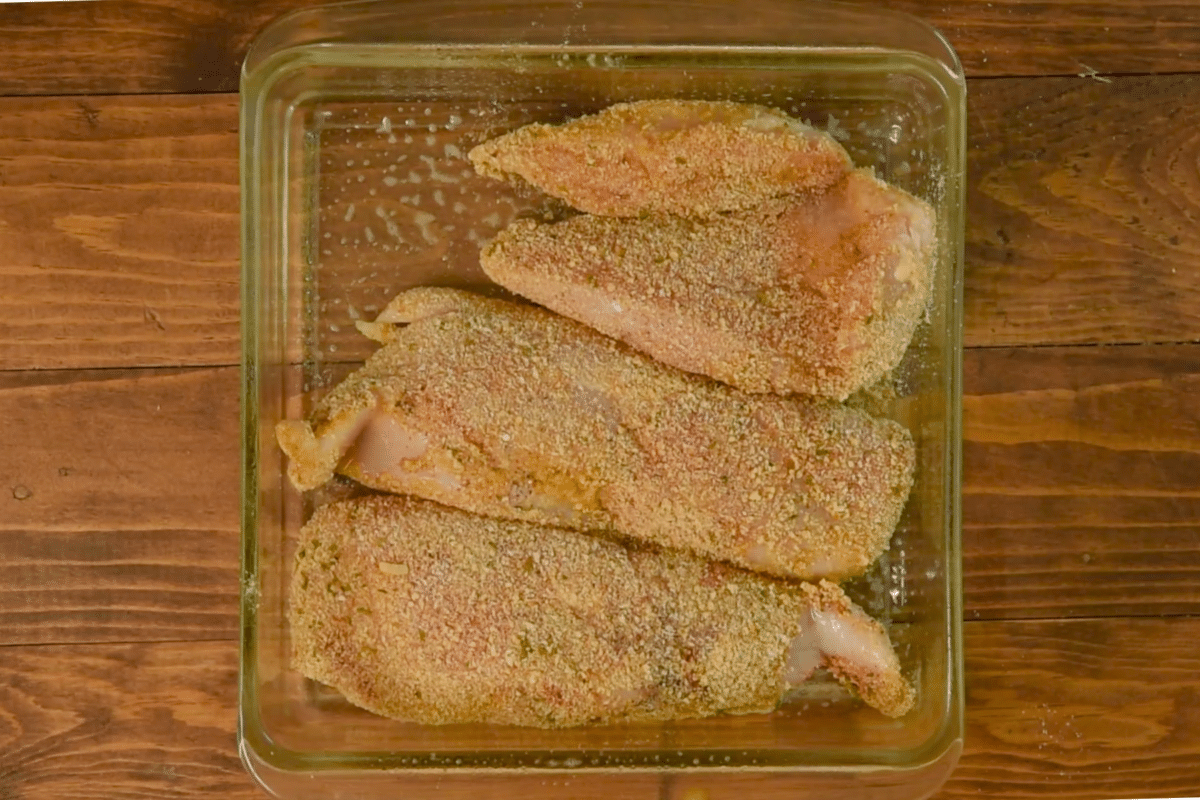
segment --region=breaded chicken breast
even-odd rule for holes
[[[411,498],[379,495],[320,508],[302,531],[289,593],[294,669],[335,688],[360,707],[385,716],[428,724],[467,723],[560,727],[606,722],[659,720],[772,710],[787,691],[823,666],[870,705],[890,716],[901,716],[913,706],[913,690],[902,674],[887,634],[832,584],[787,584],[674,552],[634,548],[574,532],[474,516]]]
[[[488,276],[510,290],[627,343],[666,364],[713,378],[750,392],[805,393],[840,399],[875,381],[899,363],[924,312],[932,281],[936,231],[931,207],[859,170],[826,192],[772,200],[752,210],[701,221],[664,214],[629,220],[584,215],[549,225],[521,219],[502,232],[481,252],[481,264]]]
[[[374,323],[360,326],[385,344],[368,362],[320,401],[307,420],[288,420],[277,425],[277,439],[290,458],[289,475],[299,490],[312,489],[339,472],[375,489],[416,495],[476,513],[588,531],[607,531],[782,576],[839,579],[862,573],[886,547],[910,492],[915,456],[912,438],[904,426],[826,401],[752,395],[666,367],[582,325],[537,308],[448,289],[414,289],[399,296]]]
[[[515,175],[580,210],[601,215],[627,217],[656,212],[705,217],[721,212],[751,208],[769,198],[788,193],[824,189],[839,180],[852,166],[848,154],[832,137],[776,110],[759,106],[728,102],[655,100],[616,104],[600,112],[559,125],[531,124],[475,147],[468,155],[480,174],[505,180]]]

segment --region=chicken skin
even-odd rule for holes
[[[931,289],[936,239],[933,210],[926,203],[880,181],[867,171],[854,171],[827,191],[770,200],[755,208],[701,221],[660,213],[636,220],[583,215],[549,225],[521,219],[499,234],[481,253],[481,264],[488,276],[508,289],[618,339],[664,363],[710,377],[749,392],[804,393],[842,400],[899,364],[922,317]]]
[[[721,212],[750,208],[776,195],[827,188],[852,168],[848,154],[832,137],[771,108],[728,102],[655,100],[613,105],[599,113],[556,126],[534,123],[475,147],[469,155],[478,173],[503,180],[515,175],[582,211],[608,216],[635,217],[649,212],[705,217]]]
[[[822,666],[871,706],[890,716],[904,715],[913,705],[913,689],[903,676],[886,632],[832,584],[787,584],[675,552],[633,547],[569,531],[475,516],[413,498],[376,496],[322,506],[302,531],[291,582],[289,615],[293,640],[293,666],[307,676],[338,689],[351,702],[384,716],[427,724],[474,722],[554,728],[606,722],[663,720],[772,710],[786,692]]]
[[[587,531],[606,531],[785,577],[840,579],[862,573],[886,549],[911,489],[915,457],[911,434],[901,425],[823,400],[750,395],[664,366],[580,324],[537,308],[448,289],[413,289],[397,297],[376,322],[359,326],[385,346],[317,404],[309,420],[281,421],[275,432],[290,460],[289,475],[299,490],[315,488],[338,472],[379,490],[411,494],[480,514]]]

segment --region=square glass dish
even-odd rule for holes
[[[249,52],[242,79],[243,302],[243,544],[239,750],[249,770],[271,793],[285,797],[553,797],[723,797],[750,790],[762,796],[912,798],[928,796],[945,780],[961,752],[962,718],[960,503],[961,329],[965,84],[956,56],[941,36],[914,18],[888,12],[796,0],[533,3],[512,7],[482,1],[348,3],[293,13],[266,28]],[[887,625],[918,696],[915,711],[893,721],[860,704],[830,680],[813,680],[773,714],[547,731],[486,725],[419,726],[373,716],[291,669],[286,595],[298,529],[315,506],[338,494],[337,488],[301,495],[290,486],[272,428],[280,419],[298,416],[375,349],[353,324],[375,316],[395,294],[417,285],[451,286],[496,293],[478,266],[479,246],[518,215],[543,211],[545,197],[476,175],[464,155],[474,144],[529,122],[560,122],[622,101],[658,98],[733,100],[779,108],[833,134],[859,165],[931,203],[937,213],[939,244],[934,291],[926,316],[895,378],[895,390],[865,399],[875,412],[904,422],[918,443],[916,486],[890,549],[868,575],[847,585],[847,592]]]

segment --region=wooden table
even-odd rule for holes
[[[104,0],[0,7],[0,580],[0,799],[259,797],[235,750],[238,566],[238,275],[237,74],[246,43],[265,21],[301,0]],[[940,797],[1153,797],[1200,794],[1200,74],[1200,8],[1195,1],[964,0],[936,7],[905,0],[891,4],[927,15],[956,45],[971,76],[968,246],[966,276],[964,547],[968,711],[966,753]],[[683,796],[669,781],[661,796]]]

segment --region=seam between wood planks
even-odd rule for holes
[[[242,363],[221,361],[201,364],[164,364],[142,365],[137,364],[46,368],[6,368],[0,364],[0,375],[67,373],[75,372],[134,371],[195,371],[215,369],[240,368]],[[1079,350],[1090,348],[1116,348],[1189,346],[1200,345],[1200,339],[1184,340],[1163,340],[1126,342],[1063,343],[964,345],[963,351],[1068,349]],[[332,366],[347,366],[364,363],[362,359],[339,360],[322,358],[320,364]],[[288,365],[299,366],[303,361],[291,361]]]

